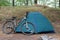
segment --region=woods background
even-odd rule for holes
[[[60,0],[0,0],[0,6],[35,6],[33,5],[38,6],[44,5],[42,6],[47,6],[55,8],[59,8],[60,6]]]
[[[28,11],[37,11],[41,12],[47,17],[49,17],[47,18],[54,22],[57,21],[59,21],[60,19],[60,0],[0,0],[0,20],[2,20],[13,16],[17,16],[19,19],[20,17],[21,19],[22,15],[23,17],[27,10]]]

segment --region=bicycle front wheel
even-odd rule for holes
[[[34,33],[35,31],[35,27],[31,22],[27,22],[28,27],[26,27],[26,23],[23,23],[21,27],[21,30],[23,34],[30,35]]]

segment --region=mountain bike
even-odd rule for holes
[[[27,12],[25,16],[24,16],[20,22],[17,23],[20,23],[21,24],[20,29],[23,34],[25,34],[29,35],[34,33],[35,31],[35,27],[33,23],[27,21],[28,15],[30,13]],[[17,24],[16,17],[12,17],[11,19],[7,19],[5,23],[3,25],[2,29],[3,33],[9,34],[14,33],[15,33],[15,28],[19,26],[18,25],[20,24],[16,25]]]

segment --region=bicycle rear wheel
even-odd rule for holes
[[[26,23],[23,23],[21,27],[21,30],[23,34],[30,35],[34,33],[35,31],[35,27],[31,22],[27,22],[28,26],[28,28],[26,28]]]
[[[4,23],[2,29],[3,33],[10,34],[14,32],[14,23],[10,21],[8,21]]]

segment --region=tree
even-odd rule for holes
[[[12,6],[16,6],[15,5],[14,1],[16,0],[12,0]]]
[[[55,3],[55,9],[56,7],[56,0],[55,0],[54,5]]]
[[[37,4],[37,0],[34,0],[34,4]]]
[[[26,0],[26,4],[24,5],[28,5],[28,0]]]
[[[59,9],[60,7],[60,0],[59,1]]]

